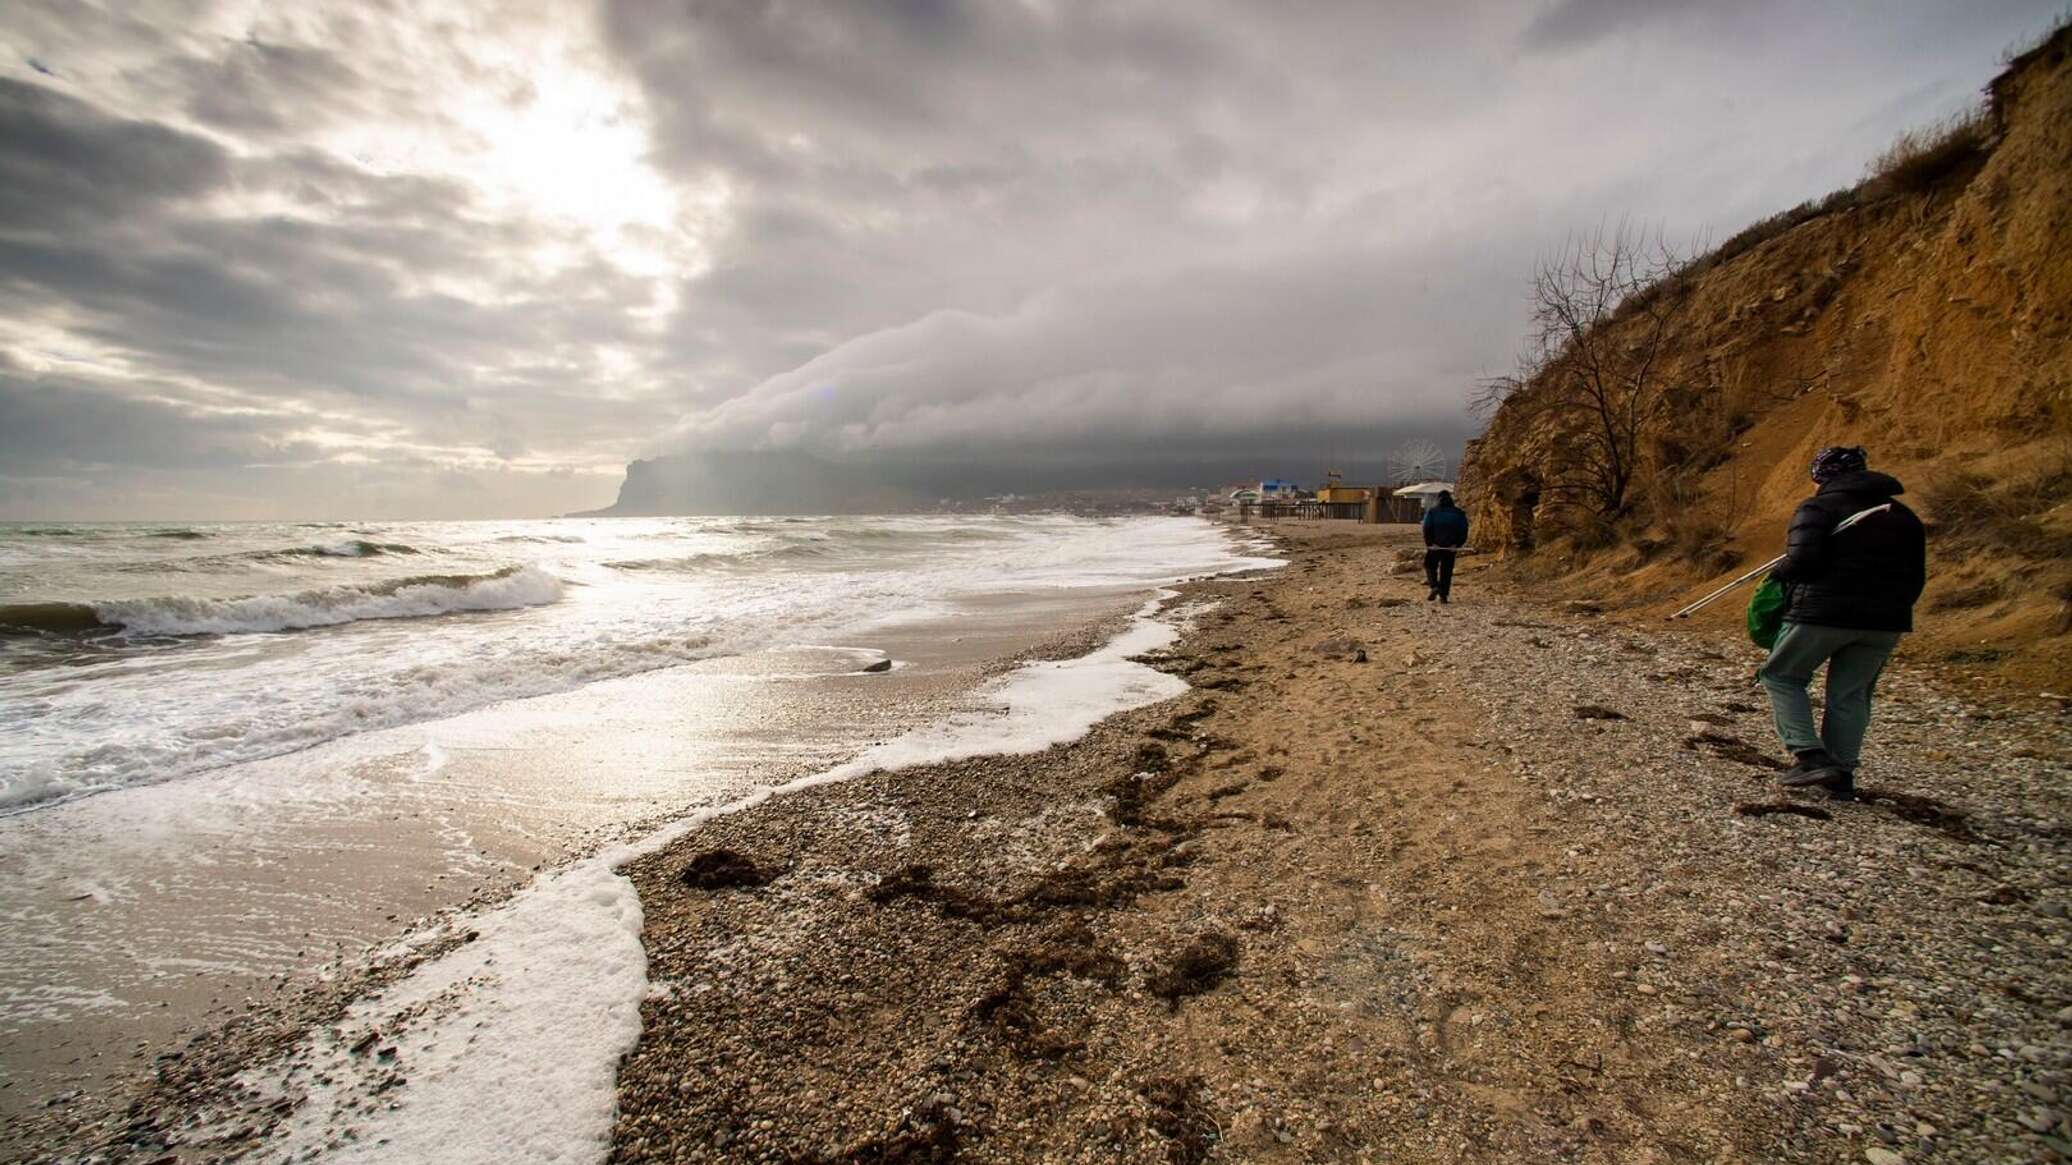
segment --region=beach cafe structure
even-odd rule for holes
[[[1361,520],[1365,518],[1369,503],[1377,491],[1367,487],[1343,485],[1341,473],[1327,470],[1326,484],[1317,491],[1315,501],[1321,511],[1320,516],[1324,518]]]
[[[1453,492],[1456,488],[1453,482],[1430,481],[1401,487],[1393,492],[1395,497],[1415,500],[1418,504],[1420,513],[1428,511],[1436,506],[1439,494]]]

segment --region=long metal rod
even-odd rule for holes
[[[1768,571],[1785,560],[1786,555],[1781,555],[1736,578],[1670,616],[1671,619],[1683,618],[1708,605],[1737,587]]]
[[[1736,578],[1670,616],[1671,619],[1683,618],[1710,604],[1739,586],[1772,569],[1786,559],[1787,555],[1781,555]],[[1830,533],[1840,533],[1873,514],[1887,511],[1892,507],[1889,502],[1849,516],[1838,523]]]

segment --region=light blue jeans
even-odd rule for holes
[[[1795,753],[1821,748],[1852,773],[1859,764],[1861,747],[1870,722],[1875,683],[1902,633],[1785,623],[1758,675],[1769,696],[1777,731],[1785,746]],[[1824,663],[1827,667],[1825,711],[1817,734],[1808,689],[1815,671]]]

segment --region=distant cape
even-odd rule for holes
[[[791,453],[754,452],[710,452],[664,456],[630,462],[616,502],[607,507],[568,515],[578,517],[607,516],[830,514],[884,513],[917,510],[925,501],[918,491],[889,483],[867,470]]]

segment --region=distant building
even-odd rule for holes
[[[1315,495],[1322,517],[1333,519],[1349,519],[1358,520],[1364,517],[1373,491],[1366,487],[1344,485],[1340,471],[1330,470],[1326,474],[1326,483],[1318,489]]]
[[[1344,485],[1339,471],[1328,471],[1325,485],[1317,491],[1316,499],[1326,505],[1356,505],[1363,506],[1372,495],[1372,491],[1366,487]]]
[[[1299,486],[1294,482],[1281,479],[1269,479],[1261,481],[1257,489],[1261,501],[1294,500],[1300,497],[1302,492]]]

